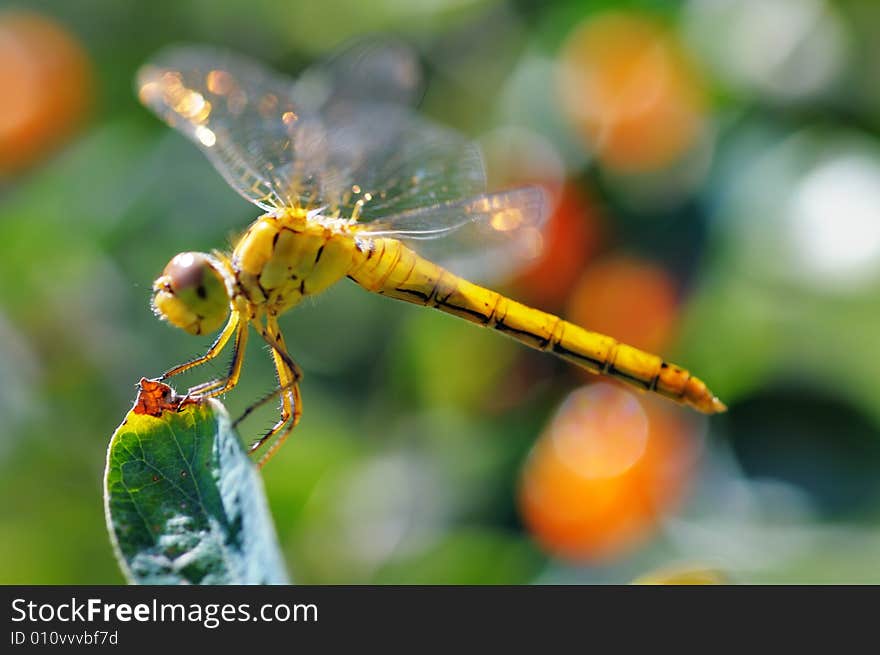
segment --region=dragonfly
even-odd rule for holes
[[[185,252],[174,256],[154,283],[151,303],[156,316],[193,335],[220,332],[205,354],[165,371],[157,380],[164,380],[215,359],[231,342],[232,360],[226,375],[189,388],[190,398],[216,397],[232,390],[239,380],[250,328],[269,345],[279,383],[280,417],[271,429],[249,447],[261,467],[273,456],[302,417],[301,370],[289,353],[278,322],[279,316],[346,277],[373,293],[436,309],[493,330],[597,374],[609,376],[710,414],[727,409],[700,379],[680,366],[516,301],[473,281],[488,271],[497,276],[538,254],[542,228],[550,211],[548,196],[538,185],[487,192],[483,158],[477,145],[460,133],[426,118],[414,108],[420,85],[418,58],[405,44],[361,44],[311,66],[296,79],[282,75],[252,59],[206,46],[177,46],[159,52],[137,72],[137,92],[142,103],[195,143],[234,190],[263,211],[229,251]]]

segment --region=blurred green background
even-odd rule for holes
[[[445,315],[368,294],[347,281],[284,317],[282,324],[292,354],[305,370],[303,421],[263,476],[292,577],[302,583],[621,583],[657,571],[709,568],[732,582],[880,582],[880,176],[880,4],[869,0],[518,1],[477,0],[291,2],[279,0],[143,3],[86,0],[76,3],[33,1],[0,8],[0,583],[122,583],[104,526],[100,488],[107,442],[134,399],[136,382],[204,351],[211,339],[186,336],[153,318],[148,305],[151,281],[175,252],[223,247],[259,213],[226,185],[198,150],[139,105],[132,86],[137,67],[167,42],[207,42],[248,53],[292,75],[354,36],[376,32],[401,36],[419,51],[428,85],[420,109],[481,142],[493,187],[527,181],[546,184],[557,202],[538,264],[497,286],[513,296],[673,359],[701,376],[731,409],[710,419],[593,379],[552,358]],[[273,387],[268,354],[252,347],[240,386],[225,400],[234,416]],[[273,421],[269,411],[243,424],[242,435],[250,440]],[[180,389],[225,369],[221,362],[178,384]]]

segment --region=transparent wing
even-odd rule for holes
[[[349,52],[307,71],[298,82],[277,74],[247,58],[204,47],[184,47],[163,51],[138,73],[139,98],[168,123],[188,136],[201,148],[230,185],[250,201],[267,210],[290,206],[322,207],[327,215],[355,216],[367,220],[429,204],[453,200],[482,192],[486,187],[480,150],[454,131],[434,124],[400,103],[410,101],[418,84],[417,66],[411,52],[397,46],[359,45]]]
[[[422,91],[421,70],[416,53],[404,43],[394,40],[365,38],[351,43],[338,52],[307,68],[294,83],[294,95],[307,101],[310,109],[317,110],[343,100],[375,101],[387,104],[412,105],[417,101]]]
[[[185,134],[201,148],[230,185],[244,197],[264,209],[271,210],[287,204],[280,192],[284,185],[279,184],[278,169],[292,160],[289,124],[298,118],[297,108],[290,95],[292,82],[274,75],[255,62],[207,47],[182,47],[163,50],[138,72],[137,81],[139,99],[170,125]]]
[[[486,187],[482,155],[477,146],[455,131],[433,123],[405,107],[375,103],[338,102],[321,114],[327,131],[321,150],[299,164],[303,168],[293,175],[298,179],[320,177],[320,205],[328,208],[327,213],[369,221],[421,207],[462,199],[484,192]]]
[[[406,211],[364,226],[358,233],[358,238],[392,237],[404,241],[425,257],[459,275],[472,280],[498,279],[510,274],[539,255],[542,249],[542,230],[550,211],[549,198],[543,189],[536,187],[524,187]]]

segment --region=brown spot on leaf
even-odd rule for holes
[[[132,411],[136,414],[145,414],[159,418],[164,411],[179,411],[188,405],[198,403],[194,399],[177,395],[171,387],[157,380],[150,380],[142,377],[139,383],[139,392]]]

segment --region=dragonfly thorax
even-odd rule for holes
[[[319,293],[346,276],[360,257],[353,235],[346,225],[329,225],[303,213],[292,211],[288,213],[264,215],[254,222],[236,245],[231,258],[231,264],[237,283],[237,292],[243,294],[248,303],[277,315],[298,304],[304,297]]]
[[[224,265],[213,257],[204,253],[186,252],[177,255],[171,260],[154,283],[152,305],[154,312],[161,318],[191,334],[197,335],[215,331],[222,325],[229,313],[229,295],[222,271]]]

